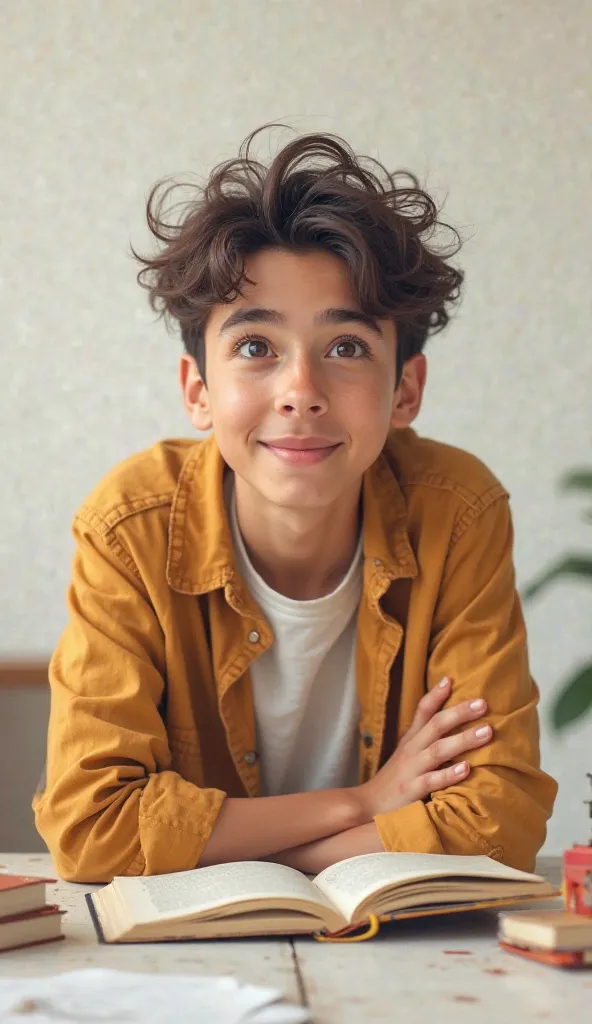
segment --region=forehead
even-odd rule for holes
[[[245,282],[243,290],[247,301],[265,294],[285,295],[286,301],[295,288],[300,294],[309,295],[312,301],[317,295],[326,301],[328,291],[357,304],[357,295],[347,266],[344,261],[331,253],[322,250],[300,253],[277,249],[270,249],[261,251],[248,258],[245,265],[246,275],[252,283]]]
[[[266,249],[248,257],[245,263],[245,278],[240,295],[232,302],[214,306],[208,319],[208,327],[216,330],[234,309],[254,306],[277,310],[288,320],[303,320],[314,317],[315,313],[328,307],[345,307],[360,309],[359,300],[346,265],[342,260],[328,252],[320,251],[299,253],[278,249]]]

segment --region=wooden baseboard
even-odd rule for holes
[[[37,686],[48,686],[48,659],[40,659],[38,660],[0,660],[0,687]]]

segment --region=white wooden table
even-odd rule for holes
[[[60,904],[67,912],[62,922],[66,941],[0,954],[0,977],[39,976],[93,966],[154,973],[231,975],[239,979],[280,988],[289,1000],[309,1006],[313,1024],[364,1024],[400,1021],[410,1024],[527,1023],[538,1021],[584,1024],[592,1020],[592,971],[566,971],[534,964],[502,952],[496,944],[496,915],[490,912],[454,916],[434,922],[408,921],[393,925],[372,941],[348,945],[318,943],[312,939],[287,939],[110,946],[98,944],[83,895],[97,887],[60,882],[48,888],[48,900]],[[49,855],[0,854],[0,863],[11,872],[55,877]],[[559,860],[541,860],[537,869],[557,885],[560,871]]]

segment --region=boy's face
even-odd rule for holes
[[[332,504],[346,493],[357,492],[362,475],[380,454],[390,426],[406,427],[418,413],[425,380],[425,358],[418,355],[406,363],[402,380],[395,392],[396,331],[392,320],[372,320],[362,313],[345,264],[337,257],[322,251],[299,254],[274,248],[258,252],[246,261],[246,275],[253,283],[243,285],[243,293],[234,302],[213,307],[205,330],[207,389],[202,382],[194,360],[185,354],[181,361],[181,380],[187,412],[197,430],[213,429],[222,456],[235,473],[266,500],[280,506],[314,508]]]

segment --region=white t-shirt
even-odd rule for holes
[[[250,667],[260,764],[262,795],[275,795],[355,785],[358,777],[359,707],[356,685],[355,658],[358,608],[363,586],[362,535],[347,575],[332,593],[314,600],[300,601],[291,599],[273,590],[255,570],[250,561],[238,526],[233,473],[228,471],[225,482],[225,497],[238,570],[270,625],[275,639],[271,646]]]

